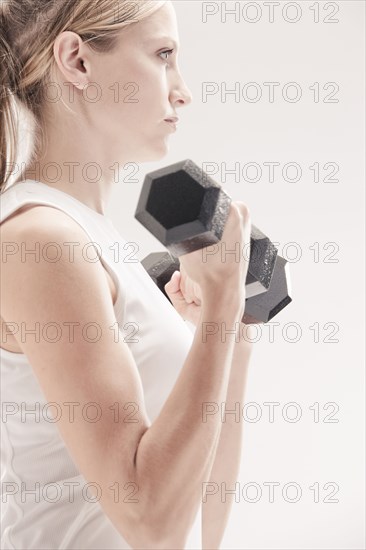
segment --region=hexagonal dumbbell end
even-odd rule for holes
[[[157,170],[146,175],[136,211],[135,216],[168,250],[175,257],[218,243],[221,239],[230,208],[231,199],[215,181],[192,161],[188,159]],[[277,250],[268,238],[256,227],[252,225],[251,237],[250,260],[246,284],[247,296],[251,297],[264,292],[269,288],[276,258]],[[221,250],[222,254],[231,252]]]
[[[218,184],[190,160],[185,160],[157,170],[146,175],[136,211],[135,216],[169,251],[175,257],[215,244],[220,241],[229,212],[231,199]]]
[[[270,287],[277,255],[277,249],[271,242],[268,237],[252,224],[251,229],[250,258],[245,288],[246,288],[246,295],[248,298],[266,292]]]
[[[246,299],[245,311],[241,322],[248,324],[254,324],[265,323],[269,321],[290,303],[292,302],[291,293],[291,285],[289,269],[289,264],[285,259],[278,255],[277,256],[270,287],[265,293],[252,297]]]

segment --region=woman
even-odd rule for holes
[[[176,272],[166,287],[174,308],[158,290],[104,212],[115,179],[110,166],[159,160],[165,156],[178,108],[189,104],[191,98],[177,65],[178,30],[172,2],[49,2],[45,0],[13,0],[1,4],[1,121],[1,142],[2,322],[1,363],[2,391],[2,497],[3,503],[2,548],[104,548],[219,548],[232,501],[216,498],[202,504],[204,489],[211,480],[234,485],[240,463],[241,423],[222,422],[219,414],[201,417],[204,403],[234,403],[242,400],[250,351],[248,342],[227,331],[238,327],[243,314],[247,265],[244,255],[237,262],[231,253],[223,263],[220,254],[210,255],[205,264],[199,251],[181,257],[181,272]],[[16,160],[16,110],[21,108],[33,125],[33,142],[23,170],[11,186],[8,167]],[[250,218],[243,203],[233,203],[222,239],[228,250],[250,242]],[[205,338],[206,323],[215,323],[221,330]],[[92,162],[101,173],[92,181],[86,170]],[[197,325],[193,335],[185,319]],[[121,94],[116,101],[116,82]]]

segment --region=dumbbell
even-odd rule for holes
[[[188,159],[152,172],[146,175],[136,210],[135,216],[170,252],[173,266],[179,256],[207,246],[216,244],[220,241],[229,212],[231,199],[217,183],[194,163]],[[247,300],[268,292],[274,272],[278,250],[263,233],[252,224],[249,264],[246,282],[246,292]],[[152,265],[146,269],[150,272]],[[166,267],[167,259],[163,262]]]
[[[291,290],[290,286],[289,267],[287,261],[277,254],[274,270],[271,281],[270,288],[266,292],[246,299],[244,315],[241,321],[246,324],[256,324],[268,322],[293,300],[290,298]],[[148,255],[141,263],[159,289],[160,289],[170,302],[170,299],[166,292],[164,287],[170,280],[174,272],[180,269],[180,264],[179,259],[171,256],[169,252],[155,252]]]

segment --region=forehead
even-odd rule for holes
[[[171,41],[176,42],[175,46],[177,46],[178,41],[178,30],[176,16],[174,8],[171,2],[166,2],[164,5],[149,16],[136,23],[126,26],[121,34],[121,39],[137,39],[140,44],[149,44],[154,41],[155,42],[171,39]]]

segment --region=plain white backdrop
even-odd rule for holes
[[[130,182],[130,169],[123,170],[107,212],[124,238],[139,245],[139,259],[164,247],[133,218],[145,173],[189,157],[198,164],[216,163],[216,178],[234,199],[244,201],[251,210],[253,223],[267,233],[290,262],[293,301],[272,323],[259,331],[250,367],[245,408],[240,410],[245,432],[238,492],[222,545],[223,549],[365,549],[364,528],[364,330],[364,177],[365,5],[364,1],[314,2],[206,2],[175,1],[181,47],[179,61],[182,73],[193,94],[193,104],[180,110],[181,124],[171,139],[169,155],[159,163],[144,164]],[[227,90],[239,89],[239,97],[223,93]],[[268,163],[277,163],[271,179]],[[205,87],[213,92],[205,98],[203,94]],[[224,172],[236,167],[238,174]]]

